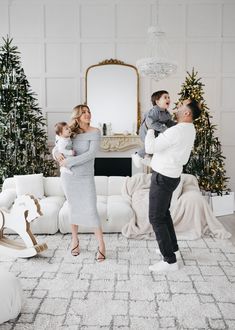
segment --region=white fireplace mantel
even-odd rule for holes
[[[101,140],[100,149],[97,154],[96,158],[131,158],[131,155],[137,151],[143,144],[139,136],[138,135],[134,135],[114,134],[115,135],[103,136],[102,136]],[[142,172],[144,170],[141,168],[136,168],[132,161],[132,175],[133,175],[139,172]]]
[[[140,148],[142,144],[142,143],[139,136],[137,135],[131,135],[117,134],[119,135],[102,136],[100,149],[103,151],[108,152],[116,152],[114,151],[120,152],[130,150],[136,148]]]
[[[132,153],[136,152],[139,148],[143,145],[138,135],[126,135],[122,134],[118,135],[114,135],[106,136],[102,136],[101,141],[100,147],[97,153],[96,157],[99,158],[131,158]],[[138,169],[132,164],[132,175],[133,175],[139,172],[142,172],[144,170],[142,168]],[[53,141],[50,141],[48,145],[50,150],[51,151],[54,146],[55,145]]]

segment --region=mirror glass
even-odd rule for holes
[[[117,60],[107,60],[89,67],[86,72],[86,104],[90,107],[92,116],[92,125],[98,127],[104,123],[111,124],[112,130],[113,133],[120,134],[126,133],[135,134],[139,125],[139,77],[136,67]]]

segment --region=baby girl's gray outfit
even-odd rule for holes
[[[56,135],[56,145],[59,152],[64,154],[64,156],[73,156],[73,144],[71,138],[69,137],[66,138],[62,136]]]
[[[62,136],[56,135],[56,145],[58,152],[63,154],[66,158],[69,157],[73,156],[73,146],[71,138],[69,137],[66,138]],[[60,167],[60,172],[66,172],[70,174],[72,174],[72,171],[65,167]]]
[[[98,214],[96,202],[97,202],[96,191],[94,177],[94,163],[95,157],[100,145],[100,137],[101,139],[100,131],[97,130],[80,134],[73,138],[73,150],[75,150],[77,156],[66,159],[67,167],[71,169],[73,175],[65,173],[61,173],[62,186],[70,209],[70,223],[89,227],[100,227],[101,225]]]

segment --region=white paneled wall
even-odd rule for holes
[[[187,70],[191,71],[194,66],[205,84],[205,97],[211,113],[213,123],[218,124],[218,134],[223,146],[227,171],[230,178],[230,186],[235,192],[235,173],[234,169],[235,155],[235,97],[235,0],[158,0],[123,0],[0,0],[0,32],[2,36],[10,35],[21,52],[22,64],[34,91],[38,94],[39,103],[42,108],[47,119],[49,140],[53,142],[54,136],[53,128],[56,121],[69,119],[71,110],[76,104],[84,102],[85,88],[84,76],[87,67],[106,59],[115,58],[134,65],[137,59],[145,56],[145,45],[148,26],[156,22],[157,18],[162,28],[166,32],[171,49],[172,57],[178,61],[178,70],[172,77],[159,82],[151,81],[146,78],[141,78],[140,85],[140,94],[141,112],[147,111],[150,106],[150,95],[158,89],[167,89],[170,93],[173,103],[176,99]]]

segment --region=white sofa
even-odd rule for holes
[[[123,184],[125,183],[126,177],[114,176],[109,177],[105,176],[96,176],[95,180],[97,196],[97,206],[99,215],[101,220],[102,226],[104,232],[121,232],[122,227],[130,221],[134,213],[129,200],[122,196],[121,191]],[[43,215],[31,223],[31,229],[34,234],[55,234],[58,230],[63,233],[71,233],[69,219],[68,204],[66,200],[61,185],[60,177],[43,177],[44,197],[40,199],[40,203]],[[0,195],[0,208],[3,207],[10,209],[16,198],[16,187],[14,178],[8,178],[4,181]],[[92,228],[79,227],[79,232],[90,232]]]
[[[131,177],[108,176],[99,176],[95,177],[96,190],[97,194],[97,206],[103,229],[104,232],[122,232],[123,236],[134,238],[147,238],[152,232],[152,227],[149,223],[148,218],[148,197],[151,178],[151,174],[139,173]],[[30,187],[34,192],[35,197],[42,196],[40,203],[43,215],[31,223],[32,232],[36,234],[53,234],[59,231],[63,233],[70,233],[70,228],[68,206],[61,185],[60,177],[44,177],[39,174],[37,174],[32,177],[29,175],[6,179],[3,184],[2,191],[0,194],[0,208],[4,207],[10,210],[15,200],[20,187],[25,192]],[[215,218],[209,205],[201,194],[198,185],[197,180],[194,176],[187,174],[182,174],[180,183],[173,194],[171,202],[171,212],[177,234],[182,239],[195,239],[201,237],[205,232],[209,231],[214,236],[218,238],[229,238],[231,234],[227,232],[220,222]],[[79,227],[79,232],[92,232],[94,229]],[[10,233],[6,229],[4,233]],[[40,184],[36,183],[40,180]],[[19,179],[21,183],[19,186]]]

